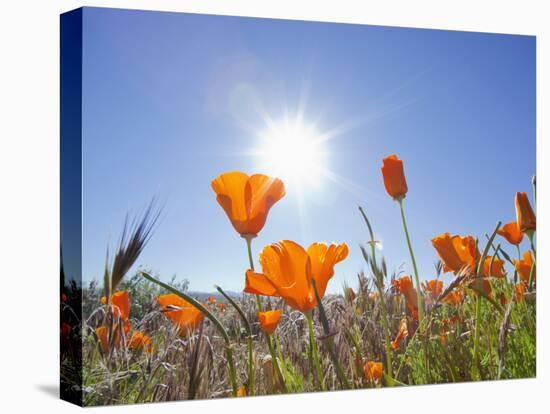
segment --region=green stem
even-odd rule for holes
[[[271,336],[270,335],[266,333],[265,335],[266,337],[268,348],[272,358],[272,363],[279,383],[283,389],[284,392],[287,392],[286,383],[285,379],[281,371],[273,344],[271,340]]]
[[[476,295],[476,313],[475,315],[476,321],[474,337],[474,348],[473,353],[474,367],[474,371],[476,374],[474,379],[480,378],[481,374],[479,358],[479,352],[480,330],[481,308],[482,301],[480,297]]]
[[[246,240],[248,256],[249,260],[249,266],[252,271],[254,271],[255,270],[251,246],[252,241],[252,237],[246,237],[245,240]],[[262,313],[263,309],[261,302],[260,296],[256,293],[256,300],[258,311]]]
[[[534,272],[536,268],[536,252],[533,241],[533,232],[528,232],[527,234],[529,239],[532,253],[533,253],[534,261],[531,267],[529,278],[528,287],[529,285],[529,290],[531,290],[533,286],[534,278]]]
[[[410,339],[405,350],[404,354],[408,354],[407,353],[410,347],[415,343],[417,336],[420,336],[424,329],[425,329],[429,326],[430,318],[426,318],[421,322],[423,323],[419,323],[418,327]],[[400,363],[396,372],[395,379],[399,378],[399,376],[401,369],[403,365],[406,360],[407,359],[403,358]]]
[[[514,266],[513,260],[510,257],[500,246],[500,244],[496,247],[495,248],[494,243],[491,243],[491,247],[492,247],[498,259],[500,259],[500,255],[501,256],[506,260],[513,266]],[[485,235],[487,240],[489,240],[490,236],[486,234]]]
[[[338,360],[334,347],[334,337],[330,337],[326,339],[327,346],[332,360],[342,387],[345,389],[350,389],[352,388],[341,365]]]
[[[536,250],[534,244],[533,238],[534,234],[532,231],[528,231],[527,234],[530,244],[531,249],[533,253],[535,261],[536,261]]]
[[[220,286],[215,285],[215,287],[236,310],[242,320],[248,335],[248,395],[254,395],[255,379],[255,368],[253,348],[252,331],[250,324],[243,311],[237,303],[228,295],[224,292]]]
[[[391,336],[388,313],[386,305],[384,293],[378,281],[375,285],[379,293],[382,315],[382,321],[385,337],[386,359],[386,374],[393,378],[392,359]],[[371,252],[374,268],[379,269],[376,265],[376,254],[374,234],[369,220],[362,207],[359,205],[359,210],[368,228],[370,239]]]
[[[474,346],[473,355],[474,365],[475,371],[480,378],[482,377],[481,368],[479,360],[479,344],[480,336],[481,314],[481,301],[480,292],[476,296],[476,308],[475,321]],[[493,243],[495,237],[502,223],[499,221],[496,226],[484,249],[483,253],[477,265],[475,277],[477,279],[482,278],[482,274],[483,264],[489,252],[489,250]],[[497,308],[501,308],[498,304]]]
[[[368,228],[370,239],[371,254],[373,259],[373,262],[376,266],[375,242],[374,235],[371,224],[366,215],[362,207],[358,206],[359,210]]]
[[[307,321],[309,334],[310,346],[311,354],[317,371],[317,375],[321,389],[323,390],[327,389],[325,387],[324,378],[318,353],[314,332],[312,316],[311,311],[304,313]]]
[[[281,385],[285,393],[287,390],[284,376],[283,376],[278,363],[275,353],[273,352],[273,348],[270,336],[266,333],[264,333],[267,341],[268,347],[272,356],[272,361],[276,374]],[[249,261],[250,270],[255,271],[251,245],[252,241],[252,237],[246,237],[247,250]],[[259,312],[263,312],[263,307],[261,301],[260,296],[256,294],[256,299],[257,307]]]
[[[246,237],[245,240],[246,240],[249,263],[250,269],[254,271],[254,264],[251,247],[252,238],[250,237]]]
[[[254,391],[255,383],[255,365],[254,360],[253,345],[252,338],[249,334],[248,341],[248,365],[249,369],[248,380],[248,391],[250,396],[254,395],[255,389]]]
[[[393,378],[392,359],[391,337],[391,333],[388,320],[388,314],[385,301],[385,297],[381,287],[378,286],[378,283],[375,283],[379,294],[382,314],[382,323],[384,331],[385,337],[386,359],[387,364],[386,371],[389,376]]]
[[[256,297],[256,301],[257,307],[259,312],[263,312],[263,307],[261,301],[260,296],[256,294],[255,297]]]
[[[226,354],[228,362],[228,370],[231,383],[233,396],[236,396],[238,388],[236,377],[235,369],[232,356],[233,355],[229,335],[221,323],[210,311],[194,298],[176,289],[171,286],[160,281],[145,272],[140,272],[141,276],[150,281],[158,285],[172,293],[182,298],[203,313],[213,324],[217,328],[225,342]]]
[[[274,345],[276,352],[277,355],[282,365],[280,366],[283,379],[285,379],[287,375],[287,371],[285,365],[284,359],[282,355],[280,342],[279,341],[278,336],[274,333],[272,336],[274,340]]]
[[[417,292],[417,304],[418,310],[419,324],[421,323],[424,317],[424,311],[422,301],[422,294],[419,277],[417,266],[412,246],[410,239],[407,225],[404,212],[403,204],[403,200],[400,198],[399,203],[402,221],[410,254],[415,276],[415,280]]]
[[[226,355],[228,362],[228,370],[232,387],[232,394],[235,398],[237,395],[238,390],[237,381],[236,371],[235,369],[233,359],[233,351],[231,346],[226,346],[225,351],[226,349]]]
[[[453,382],[456,382],[458,377],[457,373],[453,365],[452,360],[447,351],[445,348],[445,346],[440,343],[439,342],[439,346],[441,350],[447,365],[447,368]]]
[[[477,264],[475,278],[481,277],[481,272],[483,268],[483,264],[486,258],[493,243],[495,237],[502,223],[499,221],[496,226],[484,249],[483,253],[478,263]],[[476,252],[477,250],[477,239],[476,241]]]

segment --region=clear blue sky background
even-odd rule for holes
[[[380,171],[383,157],[396,152],[404,162],[409,188],[405,207],[422,278],[433,278],[436,256],[429,239],[443,232],[483,236],[491,231],[498,220],[509,221],[515,218],[514,195],[517,190],[531,192],[530,180],[535,171],[535,37],[214,16],[85,8],[84,14],[83,99],[83,251],[83,281],[101,280],[106,248],[117,243],[126,213],[138,214],[155,195],[165,204],[161,222],[139,261],[168,279],[174,274],[189,279],[191,290],[211,291],[214,282],[229,290],[242,290],[247,262],[245,242],[236,234],[216,200],[209,182],[224,171],[262,172],[257,160],[242,154],[258,144],[257,133],[265,128],[262,110],[276,120],[294,112],[306,101],[304,119],[315,123],[320,132],[337,128],[340,133],[327,143],[329,168],[345,180],[345,186],[326,179],[320,188],[303,193],[307,216],[301,220],[297,206],[297,194],[289,188],[288,195],[272,209],[265,227],[253,244],[256,258],[263,245],[287,238],[308,246],[312,241],[347,242],[350,248],[349,258],[337,267],[329,291],[339,291],[344,280],[355,286],[357,272],[365,267],[358,246],[369,238],[356,206],[363,205],[372,222],[390,269],[401,267],[408,273],[412,272],[397,205],[385,194]]]

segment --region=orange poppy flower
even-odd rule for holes
[[[257,273],[251,270],[246,271],[245,293],[282,297],[290,307],[305,313],[316,307],[317,303],[311,281],[314,277],[320,298],[324,296],[327,285],[334,272],[335,264],[345,259],[349,251],[345,242],[339,245],[333,244],[314,243],[310,245],[307,251],[300,245],[292,241],[286,240],[266,246],[259,255],[263,273]]]
[[[530,249],[523,254],[523,259],[519,260],[513,260],[513,262],[522,282],[528,284],[530,280],[531,270],[534,264],[533,258]],[[536,280],[536,266],[533,272],[533,280]]]
[[[447,337],[449,334],[448,332],[444,332],[442,333],[435,338],[438,339],[440,341],[441,345],[445,346],[447,343]]]
[[[441,301],[443,303],[450,305],[459,305],[461,302],[463,298],[463,293],[461,290],[455,289],[454,290],[448,293]]]
[[[100,342],[101,347],[104,353],[107,353],[109,350],[109,340],[108,335],[109,329],[106,325],[102,325],[97,327],[95,331],[98,338]],[[114,322],[112,328],[111,335],[115,335],[113,342],[114,348],[119,348],[122,342],[119,326],[118,322]],[[131,326],[128,320],[123,320],[123,328],[124,338],[130,330]]]
[[[113,342],[115,347],[118,348],[121,343],[121,338],[119,326],[119,318],[122,320],[124,336],[130,331],[131,327],[129,320],[130,305],[129,300],[129,294],[127,290],[124,291],[118,291],[111,295],[111,308],[115,319],[113,320],[112,334],[116,336]],[[107,353],[109,349],[108,326],[101,326],[96,329],[96,334],[100,342],[103,352]],[[104,295],[101,299],[102,305],[107,303],[106,297]]]
[[[102,351],[106,354],[109,350],[108,327],[104,325],[97,327],[95,331],[100,343]],[[115,336],[113,343],[115,348],[119,348],[122,342],[120,332],[117,326],[115,325],[112,332]]]
[[[220,311],[220,312],[224,312],[225,310],[225,304],[220,302],[221,303],[217,303],[219,304],[217,305]]]
[[[392,281],[392,283],[399,291],[405,298],[407,307],[411,315],[416,319],[418,310],[417,307],[417,294],[416,290],[413,286],[412,279],[408,276],[404,276],[400,278]]]
[[[242,386],[238,388],[237,393],[237,397],[245,397],[246,395],[246,388],[243,386]]]
[[[448,233],[445,233],[432,239],[432,243],[444,265],[444,272],[453,271],[455,274],[461,271],[469,273],[475,271],[476,264],[480,257],[480,253],[476,247],[475,239],[471,236],[462,237],[457,235],[452,236]]]
[[[260,232],[264,225],[268,214],[271,207],[285,195],[285,188],[283,182],[279,179],[260,174],[256,174],[251,176],[241,172],[229,172],[221,175],[212,182],[212,187],[217,196],[217,201],[224,210],[236,231],[244,238],[253,238]]]
[[[213,305],[214,304],[216,303],[216,299],[212,296],[211,295],[208,299],[209,304]]]
[[[392,286],[398,290],[401,294],[403,294],[413,287],[412,284],[411,278],[408,276],[404,276],[402,277],[397,279],[393,279],[391,282]]]
[[[270,334],[274,332],[278,325],[281,317],[282,311],[280,310],[270,310],[272,311],[257,312],[257,314],[261,328],[265,333]]]
[[[143,350],[148,353],[151,353],[153,349],[152,344],[151,338],[142,332],[138,331],[134,331],[128,343],[128,348],[134,350]]]
[[[351,303],[352,302],[356,299],[357,296],[353,289],[351,287],[347,287],[345,291],[345,297],[347,297]]]
[[[396,350],[399,349],[402,340],[405,339],[408,335],[408,327],[407,318],[405,317],[401,319],[398,333],[394,341],[391,342],[392,349]]]
[[[383,165],[381,169],[386,190],[391,197],[396,200],[402,200],[406,195],[408,189],[404,173],[403,161],[398,159],[396,155],[391,155],[383,159]]]
[[[368,296],[371,301],[375,302],[379,298],[379,294],[376,292],[372,292],[374,293],[369,293],[369,295]]]
[[[515,197],[516,213],[517,222],[521,232],[525,233],[532,232],[536,230],[536,217],[534,213],[526,193],[524,192],[517,192]]]
[[[128,320],[130,310],[129,295],[128,290],[118,291],[111,295],[111,305],[114,315],[117,319],[120,316],[124,321]],[[105,295],[101,299],[102,305],[107,303]]]
[[[515,299],[516,303],[522,302],[520,301],[523,300],[526,288],[526,284],[522,282],[518,283],[517,283],[515,287],[516,292],[515,295]]]
[[[379,382],[382,380],[384,372],[384,368],[382,363],[373,361],[367,361],[364,366],[364,371],[366,378],[370,381],[375,382]]]
[[[98,326],[95,331],[100,343],[102,351],[106,354],[109,350],[109,343],[107,335],[108,333],[107,327],[103,326]]]
[[[504,278],[504,261],[496,258],[493,260],[492,256],[487,256],[484,261],[483,266],[483,276],[488,277],[490,276],[500,278]],[[492,261],[492,266],[490,265]]]
[[[514,245],[518,245],[522,242],[523,238],[523,234],[517,222],[518,221],[514,221],[506,224],[499,229],[497,233],[506,239],[510,244]]]
[[[463,268],[471,269],[471,271],[475,271],[477,264],[480,259],[480,253],[476,245],[476,241],[474,237],[468,235],[463,237],[457,235],[452,238],[454,246],[459,257],[463,264]]]
[[[204,319],[204,314],[182,298],[175,294],[167,294],[158,296],[158,301],[161,307],[161,311],[173,324],[178,330],[180,336],[185,338],[193,331],[197,328]]]
[[[434,280],[429,280],[425,282],[424,281],[423,287],[425,292],[429,293],[432,299],[437,299],[441,294],[443,290],[443,281],[438,280],[436,279],[432,279]]]
[[[476,294],[479,294],[478,291],[483,292],[489,297],[491,298],[492,296],[492,289],[491,284],[488,279],[482,278],[483,279],[477,278],[470,281],[468,285],[468,286],[474,290]]]

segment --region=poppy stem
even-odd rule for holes
[[[274,346],[278,357],[281,362],[281,366],[280,366],[283,379],[285,379],[287,375],[287,371],[285,365],[284,359],[282,355],[280,342],[277,335],[274,333],[272,336],[274,340]]]
[[[286,393],[287,391],[285,380],[280,368],[275,350],[275,349],[271,340],[271,335],[265,333],[266,338],[268,346],[268,348],[272,358],[272,363],[277,376],[277,379],[284,392]]]
[[[385,335],[386,360],[387,364],[386,370],[388,375],[393,378],[392,358],[391,337],[390,329],[388,319],[388,314],[386,306],[384,293],[381,288],[376,282],[375,284],[379,294],[382,313],[382,323]]]
[[[456,382],[458,377],[457,373],[453,365],[452,360],[447,351],[443,345],[440,341],[438,341],[438,345],[442,353],[444,358],[447,365],[447,369],[451,377],[452,382]]]
[[[475,315],[476,321],[474,337],[474,348],[473,352],[474,368],[474,379],[481,378],[481,374],[479,358],[479,352],[480,330],[481,308],[481,298],[478,296],[476,296],[476,313]]]
[[[253,258],[252,253],[251,245],[252,241],[252,237],[245,237],[246,242],[249,261],[249,266],[252,271],[255,271]],[[256,300],[258,311],[261,312],[263,311],[263,307],[261,303],[261,300],[258,294],[256,294]]]
[[[535,261],[536,261],[536,250],[534,244],[533,238],[534,234],[532,231],[528,231],[527,234],[530,244],[531,250],[532,250]]]
[[[410,347],[414,344],[416,339],[424,329],[428,329],[426,325],[428,325],[431,323],[432,319],[428,318],[426,318],[421,322],[423,323],[419,323],[418,327],[410,339],[408,343],[404,352],[406,355]],[[397,369],[396,373],[395,378],[399,378],[399,376],[401,369],[405,363],[405,359],[401,359],[401,360]]]
[[[376,282],[375,285],[379,293],[382,315],[382,321],[385,337],[386,359],[386,372],[389,377],[393,377],[391,340],[391,334],[389,320],[383,289],[379,282]],[[376,254],[374,233],[369,220],[362,207],[358,206],[359,210],[368,228],[370,238],[370,242],[372,261],[374,265],[373,268],[378,269],[376,262]],[[380,276],[376,275],[378,279],[384,278],[382,272],[380,272]]]
[[[215,287],[228,301],[236,310],[244,324],[247,331],[248,337],[248,390],[248,395],[252,396],[254,395],[255,377],[255,368],[253,347],[252,334],[252,330],[250,324],[243,311],[237,303],[228,295],[224,292],[220,286],[215,285]]]
[[[251,237],[246,237],[245,240],[246,240],[249,263],[250,269],[254,271],[254,264],[251,247],[252,239]]]
[[[275,354],[273,351],[273,346],[271,341],[271,337],[267,334],[265,334],[266,339],[270,352],[272,355],[273,365],[280,383],[286,393],[286,386],[284,377],[281,371]],[[245,237],[247,248],[250,269],[254,272],[254,264],[251,245],[252,241],[252,237]],[[256,296],[256,300],[258,311],[263,312],[263,308],[260,297],[257,293]]]
[[[307,321],[309,334],[310,346],[311,353],[315,366],[319,383],[322,390],[326,390],[325,386],[324,377],[322,370],[321,364],[319,358],[318,351],[315,338],[312,315],[311,311],[307,311],[309,312],[304,313]]]
[[[370,244],[373,263],[376,265],[375,242],[374,235],[372,227],[362,207],[358,206],[359,210],[368,228],[369,234],[371,239],[369,244]]]
[[[422,292],[420,284],[418,271],[416,262],[412,246],[410,239],[403,206],[403,198],[398,200],[399,203],[402,221],[409,250],[414,271],[415,277],[415,281],[417,292],[417,304],[418,310],[419,324],[421,323],[424,317],[424,312],[422,298]]]
[[[228,363],[228,369],[231,385],[232,383],[232,396],[236,397],[238,392],[237,379],[236,372],[233,360],[233,351],[231,345],[226,345],[226,355]]]
[[[232,388],[232,392],[233,396],[236,396],[238,390],[236,374],[234,365],[232,348],[229,336],[227,332],[219,320],[204,306],[194,298],[176,289],[171,286],[156,279],[147,273],[145,272],[140,272],[141,276],[174,294],[182,298],[204,314],[213,324],[217,328],[225,342],[225,347],[228,365],[228,371]]]
[[[532,253],[533,253],[534,261],[531,267],[529,278],[529,289],[531,290],[533,286],[534,278],[534,271],[536,267],[536,250],[534,245],[533,236],[534,235],[533,231],[528,231],[527,234],[529,240]]]
[[[480,293],[484,290],[480,288],[478,295],[476,295],[476,312],[475,317],[476,321],[474,335],[474,345],[473,356],[475,373],[480,379],[482,378],[481,367],[479,359],[479,346],[480,336],[481,314],[481,300]],[[502,223],[499,221],[496,226],[484,249],[483,253],[477,265],[475,276],[479,278],[482,272],[484,263],[494,239]],[[492,266],[492,261],[490,267]]]

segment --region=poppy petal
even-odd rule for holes
[[[265,274],[252,271],[248,270],[246,273],[245,286],[244,292],[252,294],[262,295],[267,296],[277,296],[277,290],[273,283],[269,279]]]

